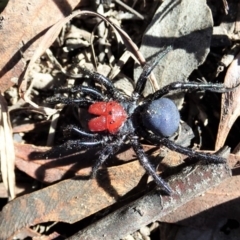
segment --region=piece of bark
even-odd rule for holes
[[[155,190],[130,204],[121,208],[116,211],[72,236],[67,239],[71,240],[78,239],[83,240],[106,239],[120,239],[148,224],[157,220],[161,220],[165,215],[169,214],[185,203],[202,194],[208,189],[217,185],[227,178],[231,176],[230,168],[223,164],[216,165],[210,164],[208,165],[197,165],[195,168],[191,167],[186,167],[180,174],[169,179],[169,183],[174,192],[171,196],[161,196],[159,191]]]
[[[177,209],[179,210],[167,215],[160,220],[171,223],[176,223],[190,227],[214,229],[218,226],[219,222],[223,222],[227,219],[234,219],[240,222],[240,198],[239,200],[240,193],[239,189],[240,183],[239,168],[233,171],[233,173],[238,172],[238,175],[232,177],[222,182],[218,186],[207,191],[203,195],[196,198],[184,205]]]

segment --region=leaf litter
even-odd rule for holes
[[[50,27],[37,44],[32,45],[33,52],[21,83],[17,84],[21,99],[8,90],[5,94],[8,101],[16,104],[9,106],[14,135],[19,143],[15,143],[15,155],[11,141],[11,127],[7,114],[1,128],[6,134],[0,134],[8,139],[6,156],[1,156],[1,166],[9,165],[8,170],[3,170],[3,176],[14,198],[13,187],[14,179],[11,159],[15,159],[15,166],[23,172],[40,182],[44,183],[45,188],[38,187],[38,191],[19,197],[5,206],[0,215],[1,240],[15,236],[34,236],[29,227],[35,225],[34,229],[49,221],[70,223],[79,228],[80,232],[74,233],[72,229],[65,233],[50,227],[50,232],[42,231],[51,238],[63,234],[72,235],[72,239],[79,238],[79,233],[84,238],[94,233],[93,239],[99,239],[101,234],[114,239],[143,236],[143,231],[137,230],[147,225],[156,220],[188,226],[198,227],[197,223],[211,215],[212,217],[204,227],[216,230],[220,212],[229,213],[222,216],[222,221],[235,217],[235,211],[229,211],[238,207],[238,164],[239,160],[237,155],[229,155],[228,162],[235,176],[231,177],[227,167],[217,166],[211,172],[211,166],[200,166],[202,177],[198,180],[195,175],[195,168],[187,171],[181,170],[178,176],[172,177],[174,183],[191,175],[189,182],[179,186],[181,193],[177,199],[164,197],[161,207],[170,206],[169,211],[159,211],[160,217],[156,214],[161,199],[158,192],[150,191],[152,187],[151,182],[148,189],[141,190],[146,178],[132,151],[126,148],[100,172],[101,179],[86,180],[95,157],[93,152],[90,157],[87,152],[62,156],[47,160],[30,158],[34,153],[45,151],[48,145],[61,143],[65,137],[61,133],[68,121],[66,117],[72,111],[59,106],[55,109],[46,105],[43,100],[53,86],[61,86],[67,77],[69,85],[74,81],[67,73],[76,71],[70,67],[74,60],[109,77],[129,94],[133,86],[132,77],[128,69],[133,69],[132,58],[142,66],[166,46],[170,45],[174,48],[159,64],[150,78],[147,93],[154,91],[173,81],[188,81],[188,78],[203,81],[220,81],[224,79],[224,84],[232,86],[238,81],[238,59],[236,50],[228,62],[222,67],[223,57],[229,55],[231,49],[236,48],[239,37],[237,27],[236,3],[229,1],[227,10],[225,0],[223,5],[204,1],[192,2],[184,1],[164,1],[159,7],[152,20],[147,17],[149,12],[154,12],[156,8],[147,5],[136,4],[133,11],[117,1],[105,6],[100,5],[95,9],[98,13],[81,9],[62,19],[58,16],[46,11],[45,15],[54,18],[56,24],[42,22],[44,26]],[[197,96],[189,94],[186,98],[198,103],[193,112],[185,119],[198,137],[194,141],[194,148],[211,149],[223,146],[229,131],[238,117],[237,98],[237,90],[232,93],[223,95],[221,106],[221,120],[218,132],[211,124],[217,113],[215,100],[207,100],[207,94]],[[160,172],[184,164],[185,157],[162,148],[156,149],[146,146],[156,164],[163,158],[162,164],[158,165]],[[20,78],[24,67],[10,62],[19,71],[10,71],[3,75],[3,92],[14,84],[4,79]],[[110,225],[115,222],[114,216],[119,219],[123,210],[125,213],[124,217],[135,223],[134,228],[126,221],[120,222],[116,233]],[[183,118],[188,104],[190,108],[193,103],[188,103],[181,97],[178,108],[182,108]],[[144,34],[143,24],[131,28],[131,24],[139,22],[142,17],[149,24]],[[209,110],[204,103],[204,97],[212,106],[214,115],[209,114]],[[33,34],[26,34],[29,39],[37,34],[37,26],[33,25]],[[211,209],[219,205],[225,206],[225,211],[220,207],[213,216]],[[17,29],[14,25],[4,25],[4,31]],[[134,217],[129,209],[135,209],[140,215],[133,221]],[[12,5],[8,5],[4,13],[9,16]],[[3,63],[11,60],[7,53],[2,59]],[[91,215],[93,225],[89,225],[85,218]],[[154,231],[166,232],[161,224]],[[151,216],[151,200],[154,204],[153,213]],[[14,41],[12,45],[18,51],[19,47]],[[60,182],[50,186],[45,185],[56,181]],[[32,5],[32,10],[38,11],[37,6]],[[208,55],[211,46],[219,46],[215,50],[214,47]],[[26,13],[26,21],[32,21]],[[230,65],[227,74],[224,69]],[[181,239],[178,234],[173,239]],[[83,8],[88,4],[82,1]],[[213,139],[204,136],[205,132]],[[204,210],[207,214],[199,216]],[[135,80],[138,73],[134,70]],[[216,144],[214,135],[218,135]],[[100,216],[106,216],[97,222]],[[44,237],[38,231],[38,237]],[[84,29],[83,25],[92,26]],[[111,223],[106,229],[106,222]],[[146,238],[150,239],[149,230]],[[190,183],[197,184],[191,188]],[[224,15],[222,9],[229,14]],[[85,113],[77,112],[77,116]],[[196,218],[192,222],[192,214]],[[219,184],[215,189],[209,189]],[[186,193],[191,191],[191,197]],[[139,44],[143,36],[142,45]],[[133,205],[128,204],[134,200]],[[144,216],[144,211],[149,214]],[[8,179],[12,179],[9,185]],[[7,220],[8,226],[4,225]],[[4,157],[7,161],[3,162]]]

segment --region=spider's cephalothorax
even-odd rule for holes
[[[69,98],[65,97],[53,97],[47,101],[54,103],[60,102],[75,105],[79,107],[87,107],[89,112],[95,116],[88,122],[89,131],[85,131],[81,127],[71,126],[70,129],[77,133],[81,138],[77,140],[71,140],[61,146],[64,148],[71,147],[77,150],[87,146],[89,148],[98,146],[102,147],[99,157],[92,169],[92,177],[94,177],[99,168],[109,156],[115,154],[126,141],[129,141],[135,152],[141,164],[145,169],[148,174],[152,176],[157,185],[161,187],[167,194],[171,194],[172,190],[168,185],[155,171],[140,143],[140,139],[143,138],[156,145],[163,145],[170,149],[199,160],[205,160],[209,162],[220,163],[226,162],[224,158],[214,155],[194,151],[191,149],[176,144],[168,138],[177,131],[180,119],[180,116],[177,108],[173,101],[163,96],[174,90],[207,90],[221,93],[231,91],[233,88],[227,88],[222,84],[207,83],[187,82],[174,82],[151,94],[146,97],[142,97],[142,92],[145,86],[148,76],[159,61],[169,50],[165,50],[150,64],[145,65],[136,85],[131,97],[125,96],[120,90],[115,87],[111,81],[102,75],[82,68],[84,73],[97,82],[103,85],[105,89],[104,95],[100,89],[78,85],[66,91],[73,93],[80,93],[80,97]]]

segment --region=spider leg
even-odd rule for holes
[[[91,147],[95,147],[101,145],[105,144],[104,143],[104,139],[94,139],[86,138],[83,142],[82,138],[81,140],[70,140],[65,143],[60,146],[62,146],[66,147],[68,149],[72,149],[79,150],[83,148],[83,147],[87,147],[87,148]]]
[[[224,84],[216,83],[207,83],[189,82],[174,82],[166,86],[152,94],[148,95],[145,99],[146,103],[148,101],[152,101],[156,99],[158,99],[170,92],[172,91],[179,90],[207,90],[212,92],[223,93],[229,92],[233,90],[237,87],[239,86],[239,84],[231,88],[224,86]]]
[[[144,168],[148,174],[152,176],[157,185],[161,187],[166,193],[170,195],[172,193],[172,189],[169,186],[156,172],[154,168],[150,163],[148,158],[141,145],[137,136],[132,136],[131,139],[131,144],[138,157],[141,164]]]
[[[100,83],[101,85],[102,83],[107,90],[107,93],[114,99],[116,100],[125,98],[124,97],[123,94],[119,91],[109,79],[101,74],[97,73],[98,72],[93,72],[87,69],[80,66],[78,66],[81,70],[91,78]]]
[[[118,138],[114,141],[112,139],[108,139],[111,141],[106,142],[105,140],[106,145],[104,149],[102,150],[100,155],[98,159],[92,168],[91,178],[95,178],[97,171],[99,168],[109,157],[117,152],[123,143],[126,137],[127,136],[123,136]]]
[[[73,131],[78,134],[78,135],[87,137],[92,138],[98,138],[100,137],[98,133],[96,133],[88,132],[82,129],[81,127],[73,125],[68,125],[65,129],[66,131],[71,132]]]
[[[197,152],[190,148],[179,146],[181,145],[176,144],[172,141],[167,138],[163,138],[156,135],[150,134],[147,138],[147,139],[156,144],[161,144],[165,146],[171,150],[174,151],[178,152],[182,154],[186,155],[191,158],[195,158],[201,160],[211,163],[225,163],[226,161],[226,159],[214,154]]]
[[[86,138],[83,140],[69,140],[63,144],[56,146],[55,146],[50,150],[44,153],[41,153],[37,155],[38,159],[42,159],[55,158],[62,155],[63,152],[65,156],[66,155],[71,153],[74,151],[91,148],[96,148],[94,147],[100,146],[104,144],[104,139],[98,139]]]
[[[95,100],[103,100],[101,101],[107,100],[106,98],[101,92],[94,88],[88,86],[76,85],[78,86],[74,86],[71,88],[67,87],[63,87],[55,89],[55,93],[56,92],[60,93],[58,92],[64,93],[68,92],[69,93],[76,93],[81,92],[87,94],[93,98]]]
[[[107,145],[101,152],[101,153],[95,164],[93,165],[91,174],[91,178],[95,178],[96,176],[96,174],[101,165],[111,156],[109,155],[113,155],[115,153],[113,145]]]
[[[168,46],[164,51],[160,52],[156,58],[150,63],[146,63],[143,68],[143,70],[137,81],[135,89],[133,94],[135,95],[137,94],[141,94],[146,84],[147,79],[153,70],[159,62],[168,52],[172,50],[172,46]]]
[[[82,98],[73,98],[58,96],[52,96],[54,97],[47,98],[46,101],[47,102],[51,104],[55,104],[62,103],[67,105],[82,106],[89,106],[95,102],[95,101]]]

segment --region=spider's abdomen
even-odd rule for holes
[[[177,107],[173,101],[167,98],[161,98],[151,102],[151,103],[146,106],[142,116],[143,118],[143,123],[145,126],[147,128],[157,135],[160,135],[164,137],[169,137],[173,135],[177,130],[179,125],[180,119],[180,115],[178,110]]]
[[[89,130],[93,132],[98,132],[108,130],[110,133],[115,134],[126,120],[127,118],[127,114],[123,107],[118,103],[114,101],[109,101],[111,102],[98,102],[94,103],[89,107],[88,112],[95,115],[99,116],[92,119],[88,122],[88,124]]]

